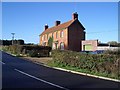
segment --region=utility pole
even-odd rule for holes
[[[12,46],[14,43],[14,37],[15,33],[11,33],[12,35]]]

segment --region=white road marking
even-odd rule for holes
[[[30,77],[43,82],[51,85],[65,90],[70,90],[68,89],[63,87],[50,82],[44,80],[36,77],[32,75],[29,74],[17,69],[13,69],[16,71],[20,73]]]
[[[5,64],[4,62],[0,61],[0,63]]]

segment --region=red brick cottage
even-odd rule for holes
[[[50,28],[49,29],[48,25],[45,25],[45,28],[42,34],[40,34],[40,45],[46,46],[50,45],[48,43],[49,38],[51,37],[53,39],[52,42],[52,49],[56,49],[67,50],[77,51],[81,51],[82,49],[81,41],[84,40],[85,40],[85,31],[84,31],[85,29],[78,19],[78,15],[77,13],[73,13],[72,16],[72,20],[69,21],[64,23],[60,24],[60,21],[56,21],[55,24],[56,25]]]

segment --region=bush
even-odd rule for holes
[[[59,66],[62,65],[63,67],[67,67],[68,66],[78,68],[83,70],[87,72],[93,73],[104,74],[107,76],[115,78],[118,78],[118,75],[120,75],[120,72],[117,71],[120,69],[120,67],[118,67],[119,64],[118,63],[120,60],[117,55],[100,54],[82,54],[78,52],[68,51],[63,51],[55,50],[53,51],[52,52],[53,62]]]
[[[20,55],[27,55],[33,57],[38,57],[49,56],[49,52],[51,51],[51,47],[45,46],[31,45],[13,45],[9,46],[5,47],[7,46],[2,46],[4,47],[4,51],[11,52],[9,53],[15,54],[19,56]]]
[[[120,53],[120,49],[115,49],[117,50],[107,50],[103,53],[106,54],[118,55],[119,57]]]

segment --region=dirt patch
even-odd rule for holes
[[[39,58],[35,57],[20,57],[23,59],[28,60],[34,62],[40,63],[41,64],[45,64],[45,65],[51,60],[53,59],[50,57],[43,57]]]

